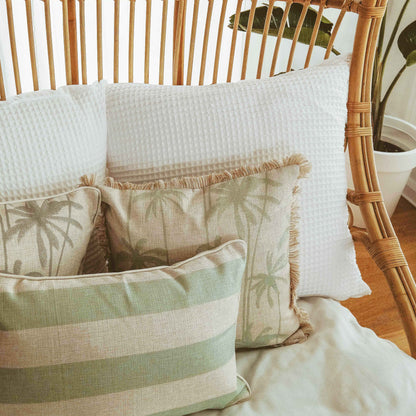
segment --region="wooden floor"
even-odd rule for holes
[[[361,243],[356,243],[357,257],[357,261],[364,279],[373,291],[372,295],[357,299],[353,299],[343,302],[343,305],[350,309],[361,325],[373,329],[378,336],[391,340],[403,350],[409,354],[409,349],[405,334],[402,327],[401,321],[388,285],[383,275],[377,268],[364,247]],[[392,221],[413,275],[416,277],[416,209],[402,197],[392,219]]]

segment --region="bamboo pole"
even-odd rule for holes
[[[238,29],[238,27],[240,19],[242,4],[243,0],[238,0],[237,3],[234,23],[233,28],[232,39],[231,44],[229,61],[227,77],[227,82],[231,82],[234,62],[236,45]]]
[[[33,88],[35,91],[39,90],[38,76],[36,58],[35,47],[33,27],[32,8],[31,4],[31,0],[25,0],[26,8],[27,27],[29,47],[31,64],[32,74]]]
[[[135,4],[136,0],[128,0],[130,1],[130,5],[129,30],[129,45],[128,72],[128,79],[130,83],[133,82],[133,77],[134,55],[134,48],[135,14]]]
[[[251,0],[251,6],[248,21],[246,32],[246,36],[245,41],[243,59],[241,75],[241,80],[244,80],[246,76],[249,49],[250,45],[251,35],[254,18],[256,8],[257,4],[257,0]]]
[[[219,24],[218,26],[217,43],[215,57],[214,65],[213,78],[212,82],[213,84],[217,83],[218,74],[218,70],[221,50],[222,38],[224,27],[225,16],[227,5],[228,0],[223,0],[222,5]]]
[[[21,87],[20,75],[18,59],[17,53],[14,24],[13,12],[11,0],[6,0],[7,15],[8,23],[9,37],[11,50],[13,67],[15,83],[16,93],[19,94],[22,92]]]
[[[203,45],[201,63],[199,81],[199,85],[203,85],[204,81],[206,65],[207,53],[209,37],[210,27],[211,23],[212,13],[214,2],[214,0],[208,0],[208,6],[205,27]]]
[[[80,30],[80,38],[81,60],[82,83],[87,85],[87,69],[86,46],[86,41],[85,18],[85,0],[79,0],[79,8]]]
[[[162,16],[161,33],[160,53],[159,66],[159,83],[161,86],[164,82],[164,68],[165,60],[166,40],[167,22],[168,0],[162,0],[163,2]]]
[[[337,35],[342,22],[347,11],[348,5],[348,0],[345,0],[342,7],[339,15],[335,25],[332,31],[331,36],[329,40],[324,59],[328,59],[330,55]]]
[[[102,27],[102,0],[96,0],[97,10],[97,61],[98,75],[98,79],[100,82],[103,78],[103,50]]]
[[[302,27],[306,16],[306,14],[310,5],[310,0],[306,0],[303,6],[302,10],[301,15],[297,24],[293,39],[289,56],[286,72],[289,72],[292,68],[293,60],[296,47]]]
[[[146,24],[145,31],[145,51],[144,74],[144,81],[145,83],[149,83],[149,69],[150,51],[150,47],[151,25],[151,6],[152,0],[146,0],[146,21],[145,26]]]
[[[119,79],[119,46],[120,42],[119,41],[119,36],[120,28],[119,30],[120,20],[120,0],[114,0],[114,45],[113,68],[113,77],[114,83],[118,83]]]
[[[76,0],[68,0],[68,22],[69,38],[71,58],[71,80],[72,84],[79,84],[78,58],[78,47],[77,32],[76,9]]]
[[[182,39],[183,21],[185,13],[185,0],[176,0],[178,5],[175,22],[174,36],[173,59],[173,84],[176,85],[180,84],[182,80],[181,79],[182,68],[180,64],[180,57],[182,45]]]
[[[63,14],[63,29],[64,47],[65,61],[66,79],[67,85],[72,85],[71,59],[70,43],[69,36],[69,27],[68,4],[68,0],[62,0]]]
[[[309,66],[312,55],[313,49],[315,45],[319,29],[323,14],[324,8],[325,8],[326,0],[321,0],[321,1],[317,15],[310,42],[307,55],[305,61],[305,63],[304,68],[310,67]]]
[[[187,79],[186,84],[191,85],[193,70],[194,55],[195,49],[196,35],[198,19],[199,7],[200,0],[194,0],[193,13],[190,43],[188,60],[187,73]]]
[[[3,74],[2,70],[1,61],[0,62],[0,101],[2,101],[6,100],[6,96],[4,82]]]
[[[181,31],[180,46],[178,60],[177,85],[183,85],[184,83],[184,69],[185,63],[184,65],[185,53],[185,40],[186,22],[187,4],[187,0],[183,0],[184,4],[183,9],[182,24]]]
[[[47,46],[48,56],[49,76],[50,80],[50,85],[51,89],[56,89],[55,70],[54,64],[53,43],[51,25],[50,4],[50,0],[44,0],[45,23],[46,35]]]
[[[275,45],[272,61],[270,72],[269,76],[274,76],[278,55],[280,48],[281,42],[284,32],[285,27],[293,1],[287,1],[278,32]]]
[[[256,78],[259,79],[261,78],[262,69],[263,65],[265,49],[268,35],[270,27],[270,24],[274,6],[275,0],[269,0],[269,3],[264,26],[261,45],[259,58]]]

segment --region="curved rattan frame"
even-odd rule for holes
[[[372,136],[372,123],[369,105],[365,104],[371,101],[371,85],[373,62],[382,16],[382,12],[368,13],[369,10],[383,10],[388,0],[363,0],[362,4],[366,7],[364,15],[360,15],[354,45],[350,79],[348,123],[347,131],[349,154],[355,190],[348,198],[359,205],[366,225],[367,232],[352,233],[355,237],[363,241],[375,261],[386,277],[398,307],[407,336],[412,356],[416,358],[416,288],[414,280],[401,249],[381,196],[374,158]],[[355,103],[363,103],[361,107]]]
[[[339,9],[340,13],[331,37],[325,58],[329,56],[342,19],[347,12],[358,13],[358,19],[352,56],[350,77],[346,136],[355,190],[347,192],[349,201],[359,206],[366,225],[366,231],[353,231],[353,237],[364,242],[373,258],[384,274],[389,284],[401,316],[412,354],[416,358],[416,286],[392,226],[381,195],[375,166],[372,142],[371,99],[371,81],[374,57],[378,35],[387,0],[280,0],[286,2],[286,11],[282,20],[286,20],[289,9],[293,2],[303,4],[303,9],[289,55],[287,69],[290,70],[300,30],[307,8],[311,5],[319,6],[318,15],[304,67],[308,67],[317,34],[319,21],[325,8]],[[166,33],[168,1],[175,1],[173,20],[173,51],[172,78],[173,84],[190,84],[194,69],[195,37],[196,28],[199,23],[198,11],[203,0],[193,0],[193,15],[187,19],[191,27],[190,51],[185,55],[186,0],[163,0],[163,8],[160,41],[159,83],[164,84],[164,69],[167,39]],[[87,83],[85,32],[85,0],[65,0],[61,0],[63,12],[63,43],[67,84],[78,84],[81,73],[81,83]],[[225,12],[228,0],[207,0],[207,8],[202,55],[199,71],[199,83],[204,84],[208,42],[213,7],[221,7],[212,83],[217,81]],[[14,30],[12,0],[6,0],[10,45],[16,92],[21,93],[19,65]],[[26,6],[28,39],[34,91],[39,88],[33,36],[33,27],[31,7],[33,0],[25,0]],[[44,4],[48,54],[50,85],[53,90],[56,86],[50,15],[50,0],[42,0]],[[147,9],[142,23],[145,31],[144,82],[149,82],[149,64],[152,0],[145,0]],[[119,81],[120,14],[120,0],[114,0],[114,83]],[[97,79],[103,78],[102,0],[94,0],[96,4],[97,28]],[[130,2],[128,70],[129,83],[133,81],[134,41],[136,0],[124,0]],[[245,38],[241,75],[241,79],[245,79],[254,12],[258,0],[253,0]],[[227,81],[230,81],[233,68],[237,31],[235,25],[229,55]],[[263,33],[259,57],[257,77],[261,76],[268,28]],[[283,32],[282,25],[276,38],[271,71],[272,76],[275,67]],[[6,98],[0,61],[0,100]],[[236,0],[236,21],[238,21],[243,0]],[[277,0],[269,0],[269,12],[266,19],[270,19],[272,7]],[[80,41],[78,45],[77,26],[80,32]],[[76,1],[79,3],[77,16]],[[78,69],[79,55],[81,64]]]

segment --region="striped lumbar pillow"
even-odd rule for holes
[[[237,375],[234,349],[240,289],[245,263],[246,245],[242,240],[235,240],[175,265],[120,273],[44,279],[0,274],[0,415],[5,416],[110,416],[182,415],[209,408],[222,408],[248,398],[249,388],[246,382]]]

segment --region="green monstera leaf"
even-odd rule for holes
[[[293,39],[299,19],[301,15],[303,7],[301,4],[293,3],[290,9],[287,21],[283,33],[283,38],[288,39]],[[312,8],[308,8],[299,37],[298,42],[309,45],[317,17],[317,11]],[[327,47],[332,33],[333,23],[324,17],[322,17],[315,44],[318,46],[325,48]],[[252,31],[256,33],[262,34],[265,24],[268,6],[264,5],[256,9],[254,17]],[[277,36],[284,12],[282,8],[278,7],[273,7],[268,36]],[[246,31],[250,12],[249,10],[241,12],[238,26],[238,30],[242,31]],[[230,16],[229,28],[234,28],[235,15]],[[338,50],[332,49],[335,54],[339,55]]]
[[[414,21],[405,28],[401,33],[398,39],[398,46],[403,56],[406,60],[407,66],[411,66],[416,64],[416,21]]]

